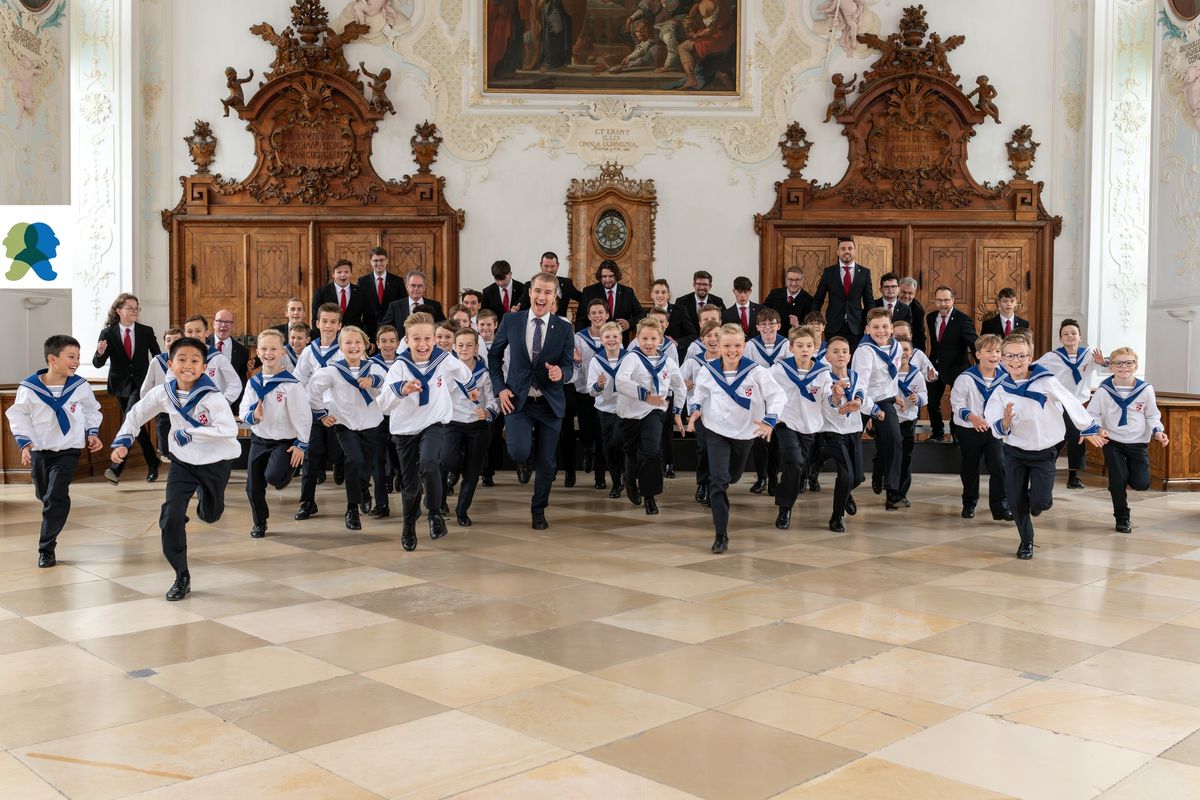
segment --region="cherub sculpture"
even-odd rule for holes
[[[231,108],[238,109],[245,105],[243,89],[243,85],[253,79],[255,70],[251,69],[247,77],[243,78],[238,77],[236,71],[233,67],[227,67],[225,71],[227,82],[227,88],[230,94],[227,98],[221,101],[224,108],[224,117],[228,117]]]
[[[371,93],[370,106],[379,112],[396,114],[395,108],[386,94],[386,86],[392,75],[390,69],[386,67],[382,68],[378,74],[371,73],[365,66],[365,62],[360,62],[360,72],[370,80],[370,87]]]
[[[824,121],[828,122],[834,115],[839,114],[847,110],[847,98],[854,90],[854,85],[858,77],[858,73],[847,81],[842,73],[835,73],[831,78],[834,88],[834,98],[827,108],[827,112]]]
[[[992,117],[996,122],[1000,123],[998,106],[993,102],[999,93],[989,82],[988,76],[982,75],[977,78],[977,87],[967,95],[967,99],[977,95],[976,108],[987,116]]]

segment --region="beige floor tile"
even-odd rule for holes
[[[769,623],[771,619],[689,602],[675,600],[631,610],[598,620],[607,624],[694,644]]]
[[[61,800],[62,795],[38,775],[12,755],[6,752],[0,752],[0,785],[9,796],[23,800]]]
[[[194,710],[40,744],[16,751],[16,757],[73,800],[107,800],[251,763],[278,755],[279,749],[204,711]]]
[[[828,568],[869,559],[872,554],[806,544],[795,544],[756,552],[755,557],[780,561],[818,568]]]
[[[280,647],[263,647],[256,649],[199,659],[194,661],[162,667],[148,680],[155,685],[198,706],[207,706],[324,680],[343,675],[345,671],[332,665]]]
[[[1011,796],[952,780],[930,773],[874,758],[868,757],[846,765],[826,775],[777,795],[776,800],[889,800],[998,800],[1015,800]]]
[[[482,602],[458,609],[434,611],[409,617],[408,621],[448,633],[481,642],[489,642],[517,637],[553,628],[574,621],[550,612],[515,602],[496,599],[486,600]]]
[[[321,746],[301,753],[302,757],[375,793],[390,798],[420,798],[443,797],[517,774],[570,755],[567,751],[457,711],[447,712]],[[415,743],[437,742],[436,747],[420,747]]]
[[[677,699],[699,707],[712,708],[752,693],[774,687],[801,677],[805,673],[772,664],[693,645],[617,665],[594,673],[599,677]]]
[[[0,691],[7,693],[29,690],[120,674],[120,670],[108,663],[69,644],[65,644],[0,655]]]
[[[410,586],[355,595],[340,598],[341,603],[406,621],[412,621],[418,617],[439,613],[445,613],[489,602],[489,597],[476,593],[467,592],[430,582]]]
[[[1029,601],[1041,600],[1052,595],[1076,588],[1076,584],[1019,574],[1013,574],[991,570],[974,570],[931,581],[931,585]]]
[[[110,581],[88,581],[80,583],[30,589],[22,591],[6,591],[0,595],[0,607],[11,613],[25,617],[98,605],[104,605],[142,598],[142,594]]]
[[[422,579],[368,566],[351,566],[343,569],[322,573],[281,578],[275,582],[328,599],[335,599],[351,595],[402,587],[422,583]]]
[[[1112,647],[1159,627],[1155,622],[1042,603],[1033,603],[1014,607],[984,620],[985,624]]]
[[[299,639],[305,639],[388,622],[388,617],[334,601],[323,601],[254,612],[221,618],[217,621],[224,625],[277,644]]]
[[[545,571],[518,567],[514,567],[500,571],[442,579],[440,583],[467,591],[480,593],[493,597],[508,599],[515,599],[527,595],[564,588],[582,583],[580,579]]]
[[[1162,757],[1176,761],[1200,767],[1200,731],[1182,740],[1172,748],[1162,753]]]
[[[724,652],[807,672],[819,672],[889,649],[887,644],[861,638],[788,623],[774,623],[752,628],[708,642],[706,646]]]
[[[1028,800],[1090,800],[1100,792],[1142,767],[1151,758],[1147,755],[1070,736],[1062,736],[1031,726],[1015,724],[973,713],[965,713],[885,748],[876,754],[879,758]]]
[[[320,600],[317,596],[272,582],[262,581],[226,587],[212,591],[195,589],[185,602],[187,610],[210,619],[219,618]]]
[[[927,727],[961,713],[960,709],[923,700],[913,697],[844,681],[823,675],[813,675],[776,687],[782,691],[829,700],[870,710],[878,711],[886,715],[910,722],[922,727]]]
[[[53,633],[28,621],[18,618],[7,618],[0,621],[0,655],[7,653],[34,649],[63,643],[62,639]]]
[[[1200,786],[1200,767],[1192,766],[1160,758],[1154,760],[1101,795],[1097,800],[1144,800],[1148,798],[1181,798],[1194,796]]]
[[[799,615],[810,613],[845,603],[845,599],[759,584],[745,586],[693,597],[690,601],[777,620],[782,620]]]
[[[595,671],[616,664],[680,647],[679,641],[596,621],[584,621],[579,623],[551,629],[512,639],[495,642],[494,646],[581,672]]]
[[[1072,608],[1117,616],[1160,622],[1176,621],[1200,608],[1200,602],[1127,591],[1122,591],[1102,586],[1082,586],[1075,589],[1047,598],[1043,601],[1046,605]],[[1186,624],[1181,621],[1176,624]]]
[[[4,587],[6,593],[86,582],[97,580],[99,576],[62,562],[53,569],[37,569],[35,560],[27,567],[0,572],[0,586]]]
[[[692,705],[589,675],[578,676],[477,703],[462,709],[471,714],[567,749],[578,752],[610,742],[689,715],[701,710]]]
[[[166,603],[158,599],[143,599],[113,605],[99,606],[30,617],[29,621],[68,641],[120,635],[149,629],[200,621],[202,617],[187,610],[183,604]]]
[[[1200,664],[1121,650],[1108,650],[1063,671],[1055,676],[1061,679],[1193,706],[1200,706]]]
[[[594,579],[599,582],[632,590],[662,595],[678,599],[684,599],[713,592],[747,585],[747,581],[680,568],[659,568],[646,571],[616,573]]]
[[[737,798],[741,800],[758,800],[766,798],[855,759],[857,752],[714,711],[707,711],[650,730],[640,736],[621,740],[589,752],[591,757],[704,798]]]
[[[965,624],[961,620],[891,607],[855,602],[793,618],[787,621],[794,623],[894,644],[907,644]]]
[[[696,800],[694,796],[580,755],[573,756],[454,796],[451,800],[564,800],[612,800],[616,798],[636,798],[640,800]]]
[[[216,797],[252,797],[256,800],[367,800],[377,800],[380,796],[355,785],[316,766],[295,755],[285,755],[172,785],[137,795],[138,800],[211,800]]]
[[[261,580],[257,575],[229,567],[206,564],[193,559],[189,563],[189,570],[192,577],[193,593],[203,592],[208,593],[228,587],[257,582]],[[110,580],[147,595],[159,598],[173,584],[175,577],[174,572],[163,562],[159,570],[143,574],[114,577]]]
[[[1047,675],[1082,661],[1103,650],[1102,646],[981,623],[974,623],[912,643],[911,648],[1040,675]]]
[[[313,638],[288,642],[288,648],[311,656],[354,672],[363,672],[474,646],[475,642],[417,625],[399,621],[394,621],[383,624],[373,625]]]
[[[394,665],[364,673],[366,677],[451,707],[463,706],[576,675],[576,671],[514,653],[487,646],[477,646]]]
[[[1200,628],[1168,624],[1159,626],[1121,644],[1119,649],[1128,650],[1180,660],[1200,662]]]
[[[895,648],[886,652],[831,670],[826,676],[963,709],[968,709],[1025,685],[1028,681],[1013,670],[956,658],[904,648]]]
[[[976,709],[979,713],[1000,716],[1009,720],[1149,754],[1156,755],[1173,746],[1200,728],[1200,709],[1193,707],[1053,679],[1049,681],[1034,683]]]
[[[864,601],[878,605],[894,607],[968,621],[977,621],[1023,602],[1019,599],[924,584],[905,587],[868,596]]]
[[[1135,570],[1163,559],[1162,555],[1149,554],[1082,545],[1055,548],[1038,557],[1046,560],[1070,562],[1100,566],[1123,570]]]
[[[204,620],[199,622],[156,628],[138,632],[81,641],[78,646],[128,671],[156,667],[265,646],[265,641],[212,621]]]
[[[552,613],[566,620],[594,619],[638,607],[662,602],[664,595],[635,591],[593,582],[584,582],[563,588],[529,594],[516,599],[519,603]]]
[[[1145,572],[1126,572],[1100,582],[1094,585],[1110,589],[1136,592],[1175,598],[1192,601],[1200,601],[1200,580]]]
[[[722,706],[719,711],[805,736],[863,752],[870,752],[897,740],[922,730],[921,726],[868,709],[825,699],[776,690],[769,690]]]
[[[1193,611],[1174,620],[1172,620],[1173,624],[1193,628],[1200,628],[1200,611]]]

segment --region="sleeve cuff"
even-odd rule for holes
[[[122,436],[114,440],[111,446],[112,448],[123,447],[131,447],[133,442],[133,437],[129,436]]]
[[[316,409],[312,411],[314,421],[319,421],[330,413],[325,409],[321,409]]]
[[[100,431],[99,427],[94,427],[90,428],[86,428],[85,435],[89,437],[94,436],[99,436]]]
[[[15,437],[19,450],[23,450],[24,448],[33,444],[33,442],[31,438],[20,436]]]
[[[254,425],[254,414],[257,407],[257,403],[251,405],[243,416],[243,421],[248,425]]]
[[[762,422],[773,430],[778,423],[778,418],[774,415],[768,415],[763,417]]]
[[[638,387],[638,397],[640,401],[645,401],[649,394],[644,387]]]
[[[688,407],[689,415],[701,412],[701,406],[697,404],[693,404]]]
[[[969,422],[969,419],[971,415],[970,409],[965,407],[959,410],[959,415],[960,419],[965,422]]]
[[[1000,437],[1005,437],[1012,431],[1005,431],[1003,427],[1003,420],[998,421],[992,426],[995,433]]]
[[[309,443],[299,439],[295,439],[293,445],[306,454],[308,453]]]
[[[1099,434],[1101,429],[1097,423],[1093,422],[1089,427],[1085,429],[1080,431],[1080,436],[1090,436]]]
[[[1165,432],[1163,428],[1161,427],[1154,427],[1151,432],[1153,436],[1154,435]]]
[[[372,384],[372,388],[379,388],[384,382],[384,377],[376,373],[371,373]]]

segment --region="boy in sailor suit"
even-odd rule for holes
[[[815,443],[816,435],[822,428],[823,420],[820,403],[828,397],[830,382],[829,367],[813,362],[817,339],[813,329],[801,326],[789,331],[790,357],[778,359],[769,369],[771,375],[782,389],[786,397],[773,438],[777,440],[782,463],[782,479],[774,496],[778,510],[775,527],[783,531],[790,527],[792,510],[802,484],[806,478]]]
[[[895,401],[898,390],[898,375],[901,358],[901,347],[891,336],[891,320],[886,308],[872,308],[867,314],[866,334],[853,356],[852,364],[854,371],[860,375],[873,423],[873,431],[876,447],[873,466],[872,489],[877,495],[886,489],[885,510],[901,508],[900,477],[902,458],[902,442]]]
[[[373,518],[385,518],[390,516],[390,506],[389,495],[393,490],[399,491],[399,463],[394,450],[390,445],[390,421],[386,413],[373,436],[372,480],[374,495],[374,504],[368,515]],[[376,343],[379,351],[370,357],[383,371],[385,375],[395,363],[400,342],[400,334],[393,325],[381,325],[376,332]]]
[[[1132,526],[1126,488],[1143,491],[1149,487],[1148,441],[1152,438],[1165,447],[1170,442],[1164,430],[1153,386],[1134,377],[1139,363],[1136,352],[1127,346],[1111,352],[1109,365],[1114,375],[1101,383],[1088,408],[1089,413],[1110,435],[1103,449],[1108,476],[1108,485],[1116,518],[1115,531],[1131,534]]]
[[[602,437],[598,413],[595,407],[595,396],[589,390],[588,375],[592,360],[606,351],[601,340],[601,330],[609,319],[607,304],[602,298],[595,298],[589,302],[586,311],[590,326],[575,333],[575,350],[576,358],[574,375],[580,440],[584,448],[583,461],[584,472],[594,468],[594,489],[607,489],[605,478],[606,463],[606,450]]]
[[[170,351],[170,369],[173,377],[163,386],[156,387],[129,409],[125,420],[112,446],[112,462],[118,465],[124,460],[136,433],[156,413],[168,412],[171,423],[172,461],[159,521],[163,553],[175,572],[175,581],[164,597],[169,601],[183,600],[190,591],[190,575],[187,562],[187,508],[194,494],[198,500],[197,516],[204,522],[215,523],[223,515],[225,491],[234,461],[242,452],[237,438],[237,424],[229,404],[205,371],[205,361],[209,348],[202,340],[185,336],[174,342]]]
[[[644,319],[649,319],[657,322],[663,332],[663,338],[659,348],[660,355],[664,355],[671,359],[671,363],[677,366],[681,365],[681,351],[676,340],[667,334],[670,318],[668,312],[662,308],[656,307],[646,312]],[[664,478],[672,479],[676,478],[673,462],[673,445],[674,433],[670,425],[663,425],[661,447]],[[679,405],[683,407],[684,397],[677,398],[672,395],[667,397],[669,405]]]
[[[933,366],[927,355],[914,344],[910,361],[912,368],[919,370],[927,382],[937,380],[938,372]],[[893,337],[898,340],[907,340],[912,344],[912,324],[905,320],[899,320],[892,323]]]
[[[155,355],[150,361],[146,376],[138,393],[138,397],[144,396],[153,388],[166,382],[169,370],[168,363],[170,345],[183,335],[182,328],[178,326],[173,326],[166,329],[163,334],[164,346],[164,351]],[[156,433],[156,444],[159,455],[164,459],[169,457],[169,440],[170,424],[168,414],[158,414],[155,421]]]
[[[341,328],[338,341],[340,356],[314,372],[307,385],[307,394],[313,417],[319,424],[332,431],[344,456],[344,484],[347,502],[345,521],[347,530],[361,530],[360,512],[369,513],[371,506],[368,480],[373,459],[372,436],[384,417],[376,401],[384,382],[385,372],[379,365],[368,358],[369,338],[362,329],[352,326]]]
[[[469,398],[474,401],[480,398],[470,369],[451,354],[435,346],[435,324],[431,314],[419,312],[409,316],[405,323],[405,337],[410,350],[399,355],[388,373],[379,404],[390,417],[391,441],[400,461],[403,513],[402,547],[407,551],[415,550],[417,544],[415,526],[419,514],[423,488],[429,513],[430,538],[436,540],[448,532],[440,510],[444,501],[445,483],[442,473],[446,425],[453,419],[454,405],[452,393],[458,383],[463,384]]]
[[[694,393],[697,373],[706,368],[706,363],[720,358],[719,345],[719,338],[721,326],[719,322],[710,321],[703,324],[696,340],[702,347],[700,351],[686,358],[681,366],[681,376],[688,391],[688,408],[691,404],[691,397]],[[706,431],[702,420],[698,420],[695,425],[696,447],[696,485],[695,498],[696,502],[707,505],[710,476],[709,472]]]
[[[498,404],[491,387],[487,364],[478,357],[479,334],[469,326],[459,330],[455,335],[454,348],[459,361],[470,371],[471,377],[467,382],[453,382],[450,391],[453,401],[453,414],[445,432],[444,453],[445,471],[462,475],[456,507],[456,520],[461,527],[470,527],[473,523],[468,514],[486,458],[490,423],[499,413]],[[472,399],[470,385],[474,385],[476,396]]]
[[[309,449],[303,468],[299,509],[293,517],[297,520],[307,520],[319,511],[315,501],[316,486],[323,480],[326,460],[337,461],[342,455],[333,431],[315,419],[311,423],[309,438]],[[300,352],[293,375],[303,385],[307,386],[313,374],[338,358],[340,354],[338,335],[341,325],[341,313],[338,304],[326,303],[317,308],[317,328],[320,336]]]
[[[768,370],[780,359],[788,356],[789,344],[787,340],[778,336],[781,324],[778,312],[773,309],[765,308],[758,312],[755,319],[759,335],[748,341],[745,352],[748,358]],[[779,440],[773,437],[770,441],[756,440],[753,449],[753,455],[756,472],[756,480],[749,491],[759,494],[766,490],[768,495],[774,496],[778,484],[779,462]]]
[[[231,406],[236,403],[243,390],[241,378],[233,367],[228,357],[212,346],[208,351],[205,363],[206,374]],[[203,315],[194,315],[186,320],[183,327],[183,336],[206,341],[209,334],[208,320]]]
[[[101,408],[88,382],[75,374],[80,362],[80,344],[75,338],[64,335],[54,335],[45,340],[43,353],[48,367],[28,376],[19,386],[13,403],[5,413],[20,452],[22,465],[30,466],[36,496],[43,504],[37,566],[44,568],[55,566],[57,537],[65,525],[71,506],[69,488],[83,448],[97,453],[103,446],[98,434],[102,418]]]
[[[986,403],[984,418],[1003,443],[1007,499],[1020,535],[1017,557],[1024,560],[1032,559],[1034,533],[1031,518],[1052,507],[1057,448],[1064,436],[1063,414],[1069,415],[1080,436],[1098,447],[1104,447],[1108,434],[1093,420],[1072,390],[1067,388],[1047,369],[1031,362],[1029,338],[1016,332],[1003,341],[1002,356],[1008,375]]]
[[[626,493],[632,504],[644,506],[647,515],[658,514],[655,497],[663,491],[662,428],[669,423],[666,414],[670,412],[682,433],[681,416],[685,391],[677,362],[669,355],[660,352],[663,336],[662,329],[656,321],[644,319],[637,323],[637,344],[629,350],[616,375],[617,408],[624,445]],[[680,404],[668,409],[668,398],[673,395],[679,399]]]
[[[285,354],[286,362],[284,366],[290,371],[294,371],[298,365],[301,354],[311,341],[312,330],[308,324],[303,322],[297,322],[291,324],[287,332],[287,342],[285,346]]]
[[[959,375],[951,390],[952,423],[959,427],[955,437],[960,449],[960,477],[963,487],[961,517],[968,519],[973,518],[979,498],[980,460],[985,459],[989,472],[989,506],[994,520],[1013,520],[1008,506],[1004,482],[1004,467],[1002,442],[994,436],[983,414],[988,401],[1007,374],[1001,365],[1001,338],[993,334],[983,334],[977,338],[975,346],[977,363]]]
[[[705,368],[697,373],[694,394],[690,401],[689,431],[703,417],[706,430],[710,475],[709,500],[715,528],[715,537],[711,550],[715,555],[727,552],[729,508],[727,487],[740,479],[753,441],[757,438],[769,439],[785,401],[784,393],[764,368],[744,357],[745,335],[739,324],[722,325],[719,341],[720,359],[705,363]]]
[[[898,376],[898,391],[896,397],[897,418],[899,423],[901,436],[901,473],[899,491],[901,503],[907,507],[911,506],[906,494],[911,487],[912,477],[911,465],[916,422],[922,407],[927,404],[928,398],[925,377],[921,370],[911,363],[911,357],[914,352],[911,341],[907,339],[897,339],[902,351],[901,367]]]
[[[823,424],[817,442],[822,462],[832,457],[837,474],[829,530],[839,533],[845,532],[844,515],[856,515],[857,507],[851,492],[864,481],[861,444],[862,432],[862,409],[866,401],[865,382],[857,372],[848,368],[851,358],[849,343],[844,337],[836,336],[828,340],[825,359],[830,371],[830,394],[820,405],[823,418]]]
[[[698,316],[698,328],[702,330],[708,322],[713,322],[721,326],[722,307],[711,304],[707,304],[701,307]],[[698,337],[688,344],[685,359],[705,352],[705,347],[702,341]]]
[[[615,379],[625,353],[622,344],[624,334],[616,322],[606,322],[599,330],[602,352],[595,355],[588,362],[585,387],[587,392],[593,399],[598,418],[599,437],[597,443],[595,466],[598,486],[603,479],[603,472],[606,464],[612,476],[612,486],[608,497],[615,499],[620,497],[624,490],[622,481],[624,469],[623,443],[617,410],[618,401],[615,391]]]
[[[1062,346],[1043,355],[1034,363],[1046,369],[1082,403],[1086,405],[1091,395],[1092,373],[1099,368],[1109,366],[1101,350],[1083,344],[1079,323],[1073,319],[1064,319],[1060,325],[1060,342]],[[1084,485],[1078,475],[1078,471],[1084,468],[1084,447],[1078,429],[1064,412],[1065,444],[1068,455],[1068,474],[1067,489],[1082,489]],[[1060,453],[1064,442],[1060,442],[1059,449]]]
[[[269,511],[266,499],[266,485],[282,490],[289,484],[296,468],[302,464],[307,450],[312,417],[304,388],[283,365],[285,359],[283,335],[275,328],[269,328],[260,333],[257,340],[256,356],[262,370],[250,378],[239,412],[239,417],[252,431],[247,466],[246,491],[252,510],[251,538],[262,538],[266,534]]]

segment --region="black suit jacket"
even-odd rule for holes
[[[543,337],[543,345],[536,361],[532,361],[526,343],[526,332],[530,311],[508,313],[501,321],[488,353],[488,363],[492,384],[497,395],[506,388],[513,392],[515,409],[519,411],[523,409],[531,386],[539,389],[555,415],[562,418],[565,414],[566,401],[563,386],[572,380],[574,365],[574,331],[569,323],[554,313],[547,314],[548,325]],[[556,383],[549,380],[546,368],[550,364],[556,364],[562,368],[562,381]],[[504,353],[509,352],[508,377],[504,377]]]
[[[892,321],[903,321],[912,322],[912,310],[905,304],[897,300],[891,314]],[[874,302],[873,307],[879,308],[884,307],[885,302],[883,298],[879,298]]]
[[[680,344],[683,352],[686,352],[687,345],[699,335],[698,302],[694,292],[678,297],[669,323],[668,335],[677,340]],[[723,309],[725,304],[721,297],[710,294],[705,297],[705,303],[715,305]]]
[[[799,323],[803,325],[804,318],[812,309],[812,296],[804,288],[795,297],[792,303],[788,303],[788,293],[786,287],[779,287],[771,290],[762,305],[779,313],[781,318],[781,325],[780,334],[786,338],[791,328],[790,316],[796,316]]]
[[[494,281],[482,291],[483,298],[481,303],[482,307],[492,310],[499,318],[505,315],[499,286]],[[511,279],[509,287],[510,310],[519,305],[518,310],[528,310],[528,295],[526,285],[515,279]]]
[[[132,360],[126,354],[119,323],[102,328],[98,341],[107,342],[105,353],[94,353],[92,361],[94,367],[101,368],[107,363],[109,367],[107,379],[107,390],[116,397],[127,398],[136,396],[147,373],[150,361],[160,350],[154,330],[146,325],[135,323],[132,334],[133,346]]]
[[[758,313],[764,306],[752,301],[748,303],[748,321],[749,327],[746,331],[747,339],[752,338],[758,335],[756,318]],[[727,324],[736,324],[741,325],[741,319],[739,309],[736,302],[723,310],[722,323]]]
[[[404,281],[401,277],[390,272],[385,272],[385,279],[383,303],[379,302],[376,278],[373,270],[358,280],[357,285],[360,295],[365,298],[368,310],[367,325],[365,329],[370,337],[374,340],[379,322],[390,303],[408,296]]]
[[[874,305],[871,273],[869,269],[856,263],[852,276],[851,289],[849,297],[844,293],[841,264],[836,264],[825,268],[813,298],[812,308],[819,311],[828,299],[828,304],[824,314],[826,318],[826,337],[837,335],[844,325],[848,327],[856,342],[863,335],[866,312]]]
[[[580,290],[574,285],[571,278],[556,276],[559,282],[559,286],[558,293],[559,301],[556,313],[561,316],[566,316],[568,309],[568,303],[573,300],[579,303],[582,297]]]
[[[350,291],[346,311],[342,316],[341,327],[356,326],[370,332],[375,324],[375,319],[371,313],[366,293],[356,285],[352,283],[348,287]],[[318,311],[321,304],[328,303],[340,306],[339,293],[334,284],[330,282],[316,291],[313,298],[312,307],[312,326],[316,326]]]
[[[974,345],[977,335],[972,318],[967,314],[955,308],[949,316],[944,334],[941,339],[937,338],[938,311],[930,312],[926,318],[930,346],[927,354],[934,367],[939,371],[939,382],[950,386],[959,375],[970,366],[969,358],[974,354]]]
[[[925,323],[925,312],[923,307],[918,300],[914,299],[909,305],[909,310],[912,318],[913,334],[913,345],[917,349],[927,353],[927,339]]]
[[[378,320],[378,325],[394,325],[403,337],[404,322],[410,315],[410,298],[405,298],[392,302],[384,313],[383,317]],[[432,313],[435,323],[440,323],[446,319],[439,302],[428,298],[423,298],[418,305],[425,305],[432,309]]]
[[[992,334],[1003,337],[1003,332],[1001,318],[998,313],[983,322],[980,327],[980,334]],[[1018,316],[1014,316],[1013,332],[1023,329],[1027,329],[1031,327],[1029,321]]]
[[[630,332],[634,330],[637,322],[644,314],[644,310],[631,287],[618,283],[614,288],[614,312],[611,317],[612,321],[623,319],[628,323]],[[575,330],[582,330],[590,325],[587,315],[587,307],[592,300],[597,299],[606,301],[606,289],[598,282],[584,288],[577,306],[575,318]]]

